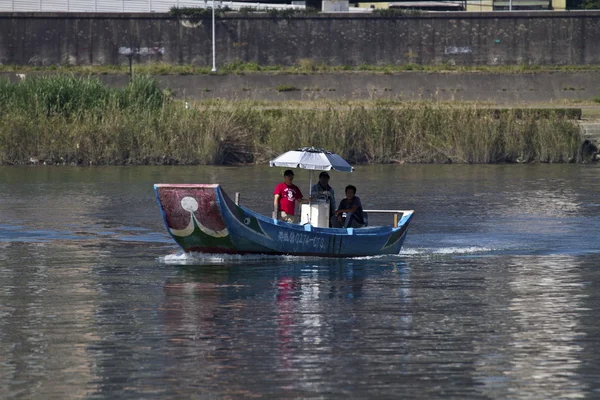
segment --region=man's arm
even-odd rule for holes
[[[274,210],[272,215],[273,219],[278,219],[279,207],[279,200],[280,196],[279,194],[275,194],[274,197],[273,210]]]
[[[360,204],[360,203],[357,204],[354,200],[353,203],[352,207],[344,209],[339,209],[335,211],[335,214],[338,215],[345,212],[351,212],[353,213],[357,211]]]
[[[300,203],[298,204],[309,203],[310,201],[309,199],[305,199],[302,193],[299,188],[295,187],[297,191],[298,197],[296,198],[296,202]]]

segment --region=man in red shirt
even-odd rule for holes
[[[303,203],[303,196],[299,188],[293,184],[294,174],[292,170],[286,170],[284,173],[284,182],[278,184],[274,190],[274,211],[277,219],[291,223],[298,223],[297,219],[295,215],[295,205],[296,201]]]

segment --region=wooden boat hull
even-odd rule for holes
[[[412,214],[403,215],[397,227],[385,226],[381,227],[347,228],[320,228],[309,225],[300,225],[288,223],[264,216],[246,208],[235,204],[226,194],[218,184],[155,184],[154,188],[168,232],[185,252],[223,253],[244,254],[248,253],[335,257],[350,257],[389,254],[398,254],[405,239]]]

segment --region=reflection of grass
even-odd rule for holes
[[[23,164],[34,158],[48,163],[101,164],[214,164],[263,163],[291,148],[313,145],[330,149],[353,163],[446,163],[549,162],[565,162],[576,158],[581,140],[580,128],[567,117],[580,109],[502,109],[467,103],[375,101],[258,102],[250,101],[231,102],[217,99],[194,103],[187,109],[182,102],[172,100],[167,93],[158,90],[155,80],[144,78],[123,89],[108,88],[96,79],[79,79],[72,77],[55,76],[48,78],[28,78],[18,84],[0,80],[0,163]]]
[[[234,62],[218,67],[218,74],[259,73],[301,74],[348,72],[368,72],[378,74],[386,74],[413,71],[448,73],[490,73],[505,74],[551,72],[600,71],[600,65],[543,66],[516,65],[500,66],[465,66],[405,64],[395,65],[383,65],[335,66],[316,63],[309,59],[302,59],[295,65],[290,66],[270,65],[260,65],[256,63]],[[24,66],[0,65],[0,72],[16,72],[20,73],[37,72],[54,72],[103,75],[110,74],[129,74],[129,67],[125,65],[87,66]],[[201,75],[213,74],[210,66],[182,65],[177,65],[165,63],[149,63],[145,64],[134,64],[135,73],[154,75],[188,75],[192,74]]]

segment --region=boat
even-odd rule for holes
[[[193,252],[225,254],[268,254],[329,257],[353,257],[398,254],[406,237],[409,224],[414,214],[414,210],[365,210],[366,214],[377,213],[386,213],[394,215],[394,223],[388,226],[366,226],[359,228],[333,228],[316,226],[311,223],[293,224],[257,213],[233,201],[219,184],[155,184],[154,189],[167,230],[174,240],[186,253]]]
[[[267,217],[240,205],[238,201],[232,201],[219,184],[155,184],[154,188],[168,232],[185,252],[228,254],[280,254],[301,256],[350,257],[398,254],[406,237],[409,224],[414,214],[414,210],[363,210],[365,225],[359,228],[329,228],[329,209],[331,205],[317,195],[307,205],[302,203],[300,225],[277,220],[277,214]],[[355,169],[338,155],[324,149],[312,147],[304,147],[284,153],[271,161],[270,167],[299,168],[310,170],[310,189],[312,185],[312,174],[315,170],[351,172]],[[385,226],[368,226],[368,217],[370,213],[392,214],[393,224]]]

